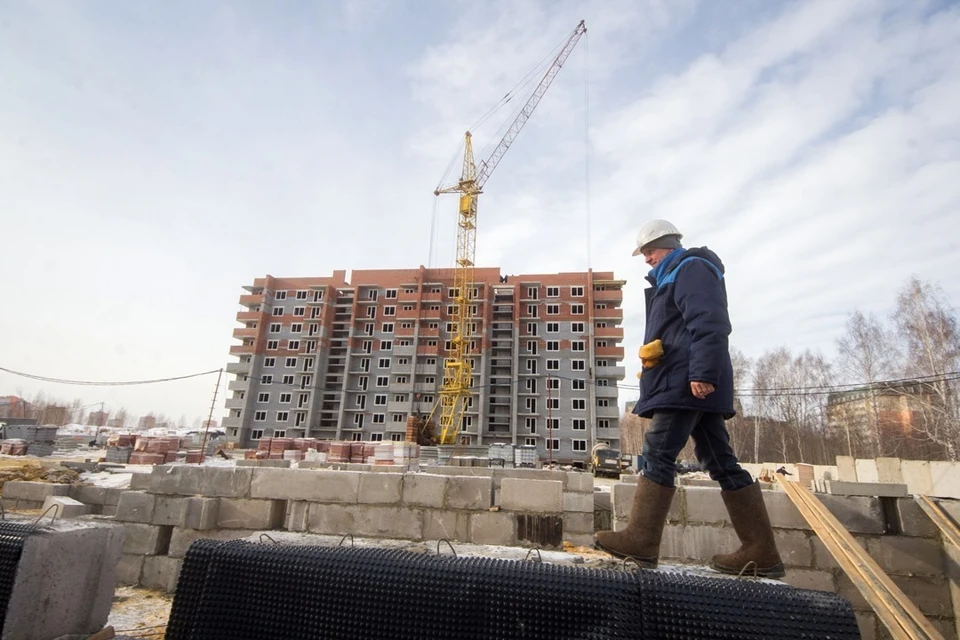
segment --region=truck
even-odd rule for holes
[[[590,465],[594,476],[599,477],[604,476],[617,478],[623,473],[629,473],[633,458],[632,454],[624,454],[620,450],[615,449],[604,443],[601,443],[594,446],[591,452],[591,456]]]

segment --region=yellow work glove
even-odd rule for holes
[[[640,347],[639,352],[639,356],[641,360],[643,369],[651,368],[657,365],[664,354],[662,343],[660,339],[657,339]],[[638,373],[638,379],[641,375],[642,371]]]

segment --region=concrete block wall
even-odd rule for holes
[[[958,638],[956,613],[960,606],[960,589],[951,587],[950,572],[956,572],[956,565],[941,542],[936,529],[912,498],[890,498],[897,517],[886,517],[879,498],[816,495],[852,534],[878,564],[949,640]],[[787,570],[786,582],[798,587],[830,591],[848,598],[854,605],[864,639],[887,637],[869,606],[784,492],[774,488],[763,493],[780,552]],[[736,550],[739,544],[718,489],[707,487],[681,487],[675,495],[663,536],[660,556],[667,562],[706,563],[714,554]],[[617,483],[612,490],[614,529],[621,529],[626,525],[635,492],[635,484]],[[960,502],[945,505],[955,517],[960,516]],[[900,528],[900,533],[893,535],[885,533],[891,526]]]
[[[444,539],[481,544],[558,548],[566,541],[579,546],[593,543],[593,477],[587,473],[524,469],[435,468],[423,473],[384,472],[374,468],[367,470],[297,469],[248,466],[229,468],[157,466],[144,489],[120,493],[115,519],[126,527],[126,539],[118,572],[120,582],[173,591],[186,550],[196,538],[241,539],[260,531],[277,530],[419,541]]]
[[[906,484],[909,492],[914,495],[926,495],[943,498],[960,499],[960,462],[942,461],[904,460],[897,458],[855,459],[848,456],[837,456],[837,464],[839,471],[839,479],[848,482],[899,484]]]

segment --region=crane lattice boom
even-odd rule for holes
[[[463,168],[460,180],[454,185],[436,190],[435,194],[460,193],[452,321],[453,331],[450,337],[450,347],[444,362],[444,376],[438,399],[427,422],[440,408],[440,427],[439,444],[454,444],[462,424],[464,412],[471,396],[472,370],[470,357],[473,328],[475,290],[474,277],[476,241],[477,199],[484,185],[532,114],[576,44],[586,31],[585,22],[581,21],[567,40],[491,155],[477,167],[474,161],[471,134],[468,130],[465,135]]]

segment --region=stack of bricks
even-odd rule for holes
[[[936,528],[912,498],[883,498],[892,502],[885,515],[879,498],[869,497],[822,495],[818,497],[877,563],[947,638],[957,638],[955,603],[960,606],[960,591],[953,594],[949,576],[953,566],[939,540]],[[799,587],[834,592],[850,600],[854,607],[864,640],[886,637],[873,611],[784,492],[772,486],[763,493],[778,547],[787,572],[784,582]],[[675,495],[663,536],[661,558],[666,562],[707,563],[714,553],[731,552],[740,545],[717,488],[681,487]],[[625,527],[633,501],[635,484],[622,483],[613,486],[614,529]],[[941,501],[955,519],[960,517],[960,502]]]
[[[181,440],[177,437],[137,437],[133,452],[130,455],[129,464],[152,465],[158,465],[176,461],[181,445]]]

